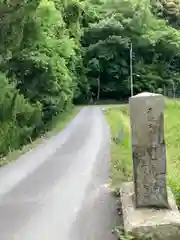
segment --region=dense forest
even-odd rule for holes
[[[0,155],[2,156],[8,153],[9,149],[13,150],[29,142],[47,129],[53,117],[70,108],[72,104],[89,103],[92,98],[109,99],[127,99],[130,94],[130,74],[129,67],[130,61],[129,52],[132,45],[132,57],[134,88],[135,93],[142,91],[155,91],[163,89],[173,79],[178,90],[180,86],[180,0],[83,0],[21,0],[17,1],[9,0],[1,0],[0,5],[0,112],[0,130],[1,134],[0,149]]]

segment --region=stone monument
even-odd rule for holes
[[[152,235],[152,240],[170,240],[180,240],[180,214],[178,211],[172,192],[166,185],[166,151],[164,137],[164,97],[160,94],[146,93],[142,93],[135,96],[131,97],[129,102],[130,108],[131,135],[134,179],[133,183],[123,183],[121,189],[121,196],[123,216],[125,232],[131,232],[139,237],[142,236]]]
[[[162,95],[158,94],[152,94],[144,93],[131,98],[130,99],[130,116],[131,122],[132,144],[133,159],[134,173],[134,181],[135,197],[136,207],[151,207],[168,208],[167,192],[166,187],[166,156],[164,136],[164,100]]]

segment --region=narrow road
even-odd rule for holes
[[[44,140],[41,145],[21,157],[15,162],[0,169],[0,240],[103,240],[114,240],[115,238],[111,232],[117,221],[115,200],[107,187],[109,171],[109,153],[110,155],[109,143],[110,135],[109,130],[100,107],[86,107],[78,114],[65,130],[48,140]]]

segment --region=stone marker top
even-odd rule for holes
[[[147,92],[144,92],[140,93],[131,97],[130,98],[130,99],[138,97],[145,97],[158,96],[162,96],[162,94],[159,94]]]

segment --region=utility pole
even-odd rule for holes
[[[132,66],[132,41],[130,44],[130,82],[131,92],[131,96],[133,96],[133,79]]]

